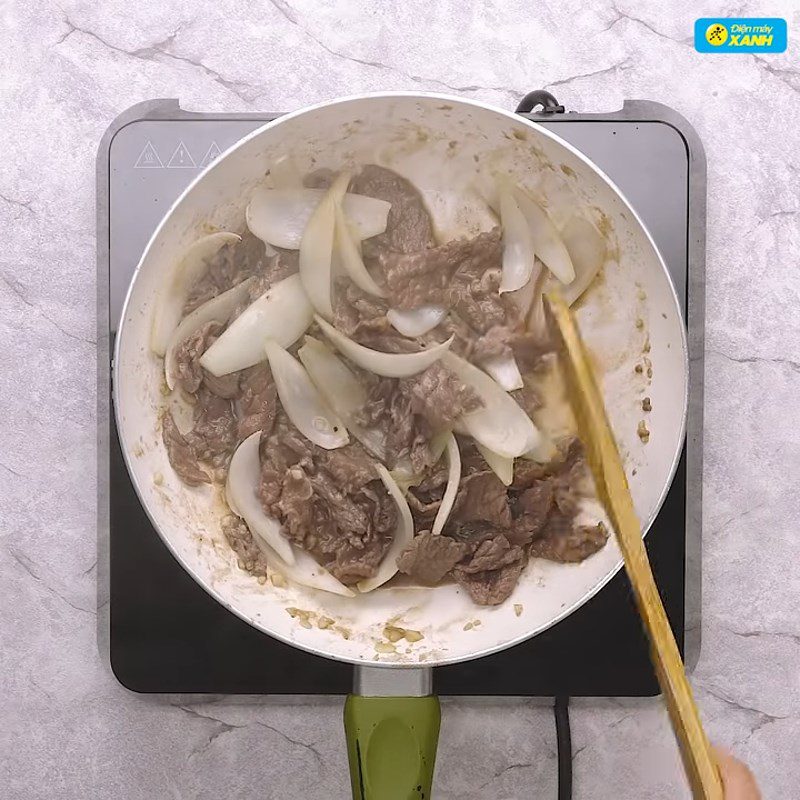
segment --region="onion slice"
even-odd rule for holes
[[[303,344],[298,351],[298,356],[309,376],[331,407],[345,422],[349,431],[377,458],[383,461],[386,457],[385,435],[378,429],[363,427],[356,422],[356,416],[364,407],[367,401],[367,392],[358,379],[341,359],[325,344],[310,336],[306,336]]]
[[[348,432],[343,422],[328,405],[312,381],[303,365],[272,339],[268,339],[265,348],[281,405],[291,421],[308,440],[325,449],[334,449],[345,445],[349,440]]]
[[[254,365],[264,359],[264,343],[269,337],[283,347],[290,347],[309,326],[313,317],[313,310],[303,289],[299,276],[294,274],[273,285],[243,311],[201,357],[200,362],[203,367],[217,377]]]
[[[399,517],[393,540],[376,572],[373,577],[361,581],[356,585],[360,592],[369,592],[380,586],[392,578],[398,572],[397,561],[401,553],[406,549],[413,539],[414,529],[413,517],[407,502],[400,488],[385,466],[379,463],[375,467],[388,492],[398,507]]]
[[[450,433],[447,438],[445,447],[448,460],[448,481],[438,510],[433,523],[431,531],[432,535],[440,535],[448,519],[457,495],[461,474],[461,461],[460,452],[457,441],[454,435]]]
[[[509,486],[513,481],[514,459],[505,457],[487,448],[477,441],[476,446],[482,455],[487,464],[497,476],[505,486]]]
[[[244,519],[251,531],[265,541],[286,564],[294,564],[295,558],[290,542],[284,537],[281,525],[277,520],[266,515],[261,505],[257,494],[261,475],[259,452],[259,444],[261,431],[257,431],[244,440],[237,448],[230,462],[226,486],[226,494],[229,506],[234,513]]]
[[[493,356],[482,360],[481,365],[486,372],[506,391],[512,391],[523,387],[523,380],[516,361],[512,353],[508,355],[503,355]]]
[[[241,236],[230,232],[217,232],[202,237],[189,246],[174,269],[170,270],[163,283],[153,319],[150,341],[151,350],[157,355],[164,357],[173,333],[178,326],[191,288],[208,268],[208,263],[223,246],[241,241]]]
[[[176,368],[175,355],[178,348],[185,340],[209,322],[225,323],[237,306],[244,302],[248,296],[248,289],[254,278],[248,278],[225,292],[207,301],[184,318],[175,330],[169,342],[164,361],[166,382],[170,390],[174,389]]]
[[[413,338],[424,335],[440,324],[447,314],[447,310],[441,306],[433,305],[424,305],[411,310],[399,309],[389,309],[386,316],[391,325],[401,334]]]
[[[585,292],[598,273],[606,259],[606,243],[602,236],[594,225],[589,221],[581,217],[572,217],[561,232],[561,236],[575,269],[575,279],[566,287],[562,288],[562,294],[566,302],[571,305]]]
[[[380,376],[400,378],[418,374],[426,369],[442,357],[449,349],[454,339],[453,335],[446,341],[417,352],[395,354],[373,350],[357,343],[343,334],[317,314],[315,318],[327,337],[338,350],[358,366]]]
[[[522,455],[522,458],[542,464],[546,464],[551,462],[557,457],[559,453],[558,449],[550,437],[543,434],[541,439],[538,445]]]
[[[532,275],[536,253],[530,227],[518,204],[516,196],[511,187],[501,186],[499,198],[500,218],[503,231],[503,244],[502,275],[499,289],[500,293],[517,291],[529,282]]]
[[[302,176],[292,156],[285,153],[276,158],[271,164],[269,172],[269,176],[273,189],[286,189],[297,188],[302,186]]]
[[[483,403],[481,408],[463,415],[459,420],[459,427],[474,438],[478,442],[499,455],[509,458],[517,457],[530,450],[539,443],[541,435],[533,423],[518,404],[502,387],[483,371],[453,353],[445,353],[442,362],[479,395]]]
[[[563,284],[569,285],[575,278],[575,270],[569,253],[557,230],[546,212],[521,188],[515,187],[514,196],[519,208],[528,224],[535,254],[559,280]]]
[[[303,235],[315,210],[323,199],[327,189],[281,188],[271,189],[263,186],[256,189],[251,198],[246,211],[247,228],[257,237],[268,244],[287,249],[299,249]],[[343,212],[362,240],[384,232],[391,203],[362,195],[347,193],[342,201]]]
[[[350,180],[350,174],[344,172],[339,174],[311,216],[301,239],[299,251],[299,272],[302,283],[308,297],[316,311],[328,320],[333,317],[332,299],[332,270],[334,243],[336,224],[336,207],[343,197]]]
[[[280,572],[287,578],[297,584],[346,597],[355,597],[355,592],[343,584],[317,562],[310,554],[298,547],[292,545],[294,562],[290,564],[280,558],[276,552],[259,535],[254,535],[255,544],[260,548],[267,558],[269,565]]]
[[[341,205],[337,203],[335,209],[335,244],[338,261],[355,284],[366,293],[383,298],[386,293],[376,282],[365,267],[360,250],[360,240],[355,239],[350,225],[344,214]]]

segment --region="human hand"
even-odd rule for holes
[[[761,795],[754,778],[748,767],[723,749],[714,747],[714,751],[724,788],[724,794],[725,800],[761,800]]]

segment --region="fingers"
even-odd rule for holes
[[[714,752],[723,783],[725,800],[761,800],[761,795],[754,778],[748,767],[722,748],[714,747]]]

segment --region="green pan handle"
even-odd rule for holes
[[[431,789],[440,724],[440,706],[438,698],[433,696],[413,697],[368,697],[352,695],[346,699],[344,718],[353,796],[354,800],[430,800]]]

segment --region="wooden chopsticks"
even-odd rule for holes
[[[724,791],[708,738],[704,730],[670,625],[654,580],[629,488],[615,440],[609,424],[604,404],[584,346],[569,307],[559,295],[547,294],[544,305],[549,329],[555,341],[571,404],[599,497],[614,527],[639,611],[651,645],[651,657],[679,745],[685,769],[694,797],[704,800],[722,800]]]

